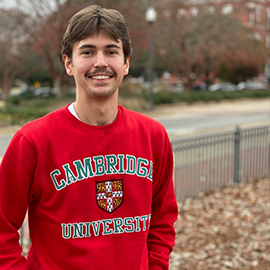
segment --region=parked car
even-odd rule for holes
[[[268,85],[266,84],[264,84],[260,82],[254,81],[250,81],[252,82],[241,82],[237,84],[237,90],[258,90],[269,89]]]
[[[33,94],[34,88],[28,85],[24,85],[20,87],[15,87],[11,88],[9,93],[9,97],[29,97],[33,96]]]
[[[237,89],[235,85],[231,83],[225,82],[221,83],[214,84],[209,87],[209,91],[213,92],[216,91],[235,91]]]
[[[39,88],[38,88],[33,91],[33,95],[36,96],[40,96],[45,97],[54,96],[56,93],[54,88],[48,87],[41,87]]]

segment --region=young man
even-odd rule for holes
[[[169,256],[174,244],[175,233],[173,224],[177,217],[177,209],[172,180],[173,160],[170,142],[164,129],[160,124],[149,118],[118,106],[118,93],[123,77],[128,74],[131,49],[129,34],[123,16],[116,11],[104,9],[98,6],[90,6],[77,13],[70,21],[62,42],[62,54],[67,74],[75,78],[76,88],[76,102],[28,124],[18,131],[12,140],[3,158],[0,169],[0,269],[20,269],[67,270],[71,269],[118,270],[149,270],[168,269]],[[21,226],[27,209],[29,214],[29,224],[32,243],[27,260],[21,256],[21,248],[18,241],[18,230]]]

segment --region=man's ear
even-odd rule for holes
[[[68,57],[68,56],[64,54],[63,57],[64,64],[66,71],[69,76],[73,76],[72,65],[72,59]]]
[[[124,76],[128,75],[129,71],[130,63],[130,57],[128,57],[127,56],[126,61],[124,65]]]

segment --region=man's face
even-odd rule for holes
[[[86,38],[74,44],[72,52],[72,57],[71,59],[64,55],[64,60],[67,73],[75,78],[77,94],[87,98],[105,98],[117,93],[118,88],[122,81],[124,76],[128,74],[129,68],[129,58],[124,62],[123,44],[120,40],[117,42],[101,30],[98,34]]]

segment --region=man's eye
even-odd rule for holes
[[[111,55],[117,54],[117,52],[115,51],[109,51],[108,54]]]
[[[83,54],[86,55],[91,55],[93,53],[90,51],[84,51]]]

